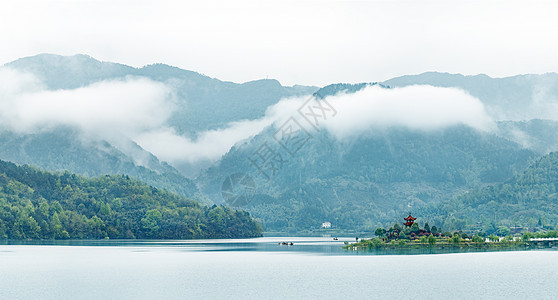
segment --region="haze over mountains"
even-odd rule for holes
[[[468,190],[487,185],[502,183],[523,171],[538,158],[558,148],[558,74],[522,75],[506,78],[491,78],[485,75],[465,76],[457,74],[431,73],[394,78],[379,84],[333,84],[324,88],[300,86],[285,87],[275,80],[258,80],[240,84],[221,81],[204,75],[162,64],[136,68],[114,63],[101,62],[84,55],[67,57],[43,54],[14,61],[0,68],[0,158],[22,164],[31,164],[49,170],[67,170],[88,176],[107,174],[126,174],[156,186],[210,203],[224,203],[221,191],[224,178],[232,174],[247,173],[255,180],[255,194],[245,208],[262,222],[266,230],[302,230],[317,227],[324,221],[330,221],[341,229],[368,229],[392,220],[408,210],[429,212],[434,219],[432,205],[441,205]],[[271,176],[265,177],[252,161],[264,145],[284,156]],[[294,128],[301,145],[285,152],[284,141],[277,135],[284,132],[285,123]]]
[[[532,74],[515,76],[503,78],[492,78],[486,75],[466,76],[459,74],[428,72],[417,75],[408,75],[387,80],[385,84],[395,87],[402,87],[412,85],[429,85],[439,87],[456,87],[466,91],[483,102],[488,113],[496,120],[512,120],[516,121],[536,119],[558,119],[558,74],[552,73],[540,75]]]

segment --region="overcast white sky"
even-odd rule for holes
[[[472,74],[484,73],[497,77],[526,73],[558,72],[558,2],[546,1],[395,1],[331,1],[285,0],[229,1],[224,0],[196,1],[174,1],[110,0],[70,1],[20,0],[1,2],[0,7],[0,64],[40,53],[52,53],[66,55],[84,53],[101,60],[118,62],[138,67],[155,62],[162,62],[225,80],[240,82],[268,77],[277,79],[284,84],[324,85],[336,82],[381,81],[395,76],[432,71]]]

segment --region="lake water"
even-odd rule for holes
[[[0,244],[0,299],[24,298],[39,299],[94,299],[107,298],[130,299],[144,298],[159,299],[266,299],[270,298],[325,299],[354,298],[359,299],[475,299],[484,298],[515,299],[558,299],[558,251],[551,250],[403,255],[392,255],[384,252],[358,253],[341,249],[343,238],[336,242],[329,238],[262,238],[245,240],[147,241],[74,241],[33,244]],[[293,246],[278,245],[282,241],[294,242]]]

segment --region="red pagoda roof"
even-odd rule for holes
[[[411,216],[413,215],[409,214],[409,216],[403,219],[407,221],[413,221],[417,219]]]

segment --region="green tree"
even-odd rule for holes
[[[386,231],[386,230],[380,227],[375,230],[375,235],[379,237],[383,237],[385,235]]]
[[[55,212],[52,217],[51,224],[51,226],[53,234],[53,238],[56,239],[65,239],[67,234],[69,234],[64,229],[61,223],[58,213]]]
[[[382,248],[385,244],[383,240],[379,238],[375,238],[371,240],[371,247],[378,249],[376,248]]]
[[[459,244],[461,242],[461,238],[459,234],[455,233],[452,238],[453,239],[451,239],[454,244]]]
[[[92,231],[95,238],[102,238],[106,237],[106,232],[104,231],[105,227],[104,221],[100,218],[95,215],[90,220],[90,227]]]
[[[510,234],[511,231],[509,227],[505,226],[499,226],[498,229],[498,235],[502,236],[506,236]]]
[[[435,245],[437,241],[436,237],[434,237],[431,233],[428,237],[428,239],[427,239],[429,244],[431,245]]]
[[[431,229],[428,223],[426,222],[424,225],[424,230],[428,232],[431,232]]]
[[[495,235],[491,235],[488,237],[489,241],[493,242],[497,242],[501,239],[497,236]]]
[[[102,217],[110,217],[110,216],[112,212],[110,205],[108,203],[100,202],[98,213],[96,214]]]
[[[472,238],[472,242],[477,243],[484,243],[485,241],[486,240],[482,237],[478,235],[474,235]]]
[[[430,232],[434,234],[438,233],[438,229],[435,225],[433,226],[432,227],[430,231],[432,231]]]
[[[412,232],[416,234],[420,231],[420,228],[418,224],[417,223],[413,223],[413,225],[411,227],[411,232]]]
[[[512,242],[514,241],[514,237],[512,235],[508,235],[502,239],[504,240],[502,241],[508,242]]]
[[[28,166],[18,166],[0,160],[0,239],[59,239],[104,238],[108,236],[112,238],[170,238],[174,239],[256,237],[261,236],[262,228],[248,213],[221,206],[210,207],[202,206],[196,202],[163,190],[159,190],[125,176],[104,176],[97,178],[85,178],[69,173],[55,174],[41,171]]]
[[[61,213],[63,209],[61,205],[58,201],[54,201],[51,206],[52,207],[50,207],[52,211],[58,214],[60,214]]]
[[[156,209],[151,209],[146,212],[145,217],[141,219],[142,228],[151,236],[155,234],[159,229],[159,223],[162,217],[162,215],[160,211]]]
[[[25,221],[25,231],[27,232],[26,237],[34,239],[38,239],[40,235],[41,229],[39,225],[36,221],[32,216],[29,216]]]
[[[40,220],[47,220],[49,216],[49,211],[50,207],[47,201],[45,200],[43,200],[39,202],[38,215]]]

